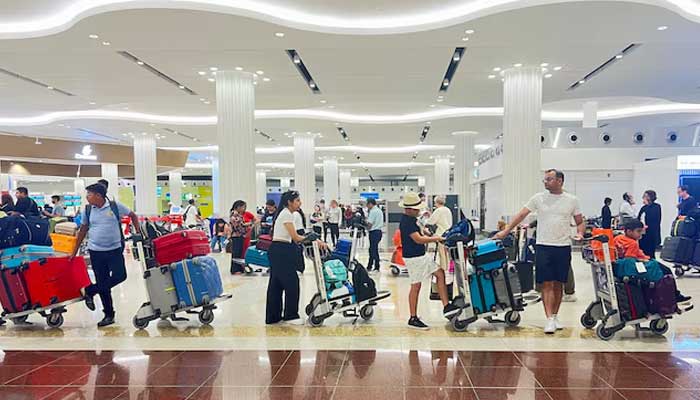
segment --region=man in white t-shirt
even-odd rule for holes
[[[563,291],[563,286],[567,281],[571,263],[571,240],[570,219],[574,218],[577,228],[577,233],[572,239],[581,240],[585,231],[585,227],[578,200],[575,196],[563,191],[564,176],[563,172],[553,169],[545,171],[544,184],[546,191],[534,195],[520,212],[514,216],[506,228],[494,236],[498,239],[503,239],[515,227],[519,224],[532,212],[536,212],[538,216],[538,223],[535,255],[536,259],[536,282],[542,284],[542,295],[547,321],[543,331],[549,335],[563,328],[558,319],[558,312],[562,301]]]
[[[191,228],[196,226],[201,219],[198,208],[196,206],[194,199],[190,199],[187,205],[183,214],[184,218],[184,223],[186,227]]]

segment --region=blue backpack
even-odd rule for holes
[[[454,247],[459,240],[466,244],[475,241],[475,230],[471,221],[465,218],[460,221],[442,234],[445,239],[445,244],[449,247]]]

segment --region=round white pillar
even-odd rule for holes
[[[262,170],[256,170],[256,206],[263,207],[265,204],[267,196],[267,180],[266,171]],[[253,209],[252,205],[250,208]]]
[[[241,199],[252,205],[256,202],[255,154],[253,134],[254,127],[255,92],[253,82],[254,78],[252,73],[233,71],[217,71],[216,76],[217,125],[218,159],[219,164],[218,173],[218,184],[219,188],[217,200],[218,206],[218,211],[228,210],[235,200]]]
[[[462,210],[465,216],[470,216],[472,211],[472,204],[471,181],[474,159],[474,136],[477,132],[465,131],[453,133],[455,141],[455,150],[454,191],[458,196],[459,206]]]
[[[134,159],[136,199],[135,204],[136,211],[141,215],[146,216],[158,215],[157,198],[156,194],[157,180],[156,147],[156,141],[153,135],[148,134],[136,136],[134,140]]]
[[[85,196],[85,181],[81,178],[75,178],[73,182],[74,184],[74,191],[77,195],[82,197]]]
[[[430,193],[433,195],[445,195],[449,193],[450,171],[450,161],[449,157],[436,157],[434,160],[434,170],[433,191]]]
[[[224,217],[226,220],[226,215],[222,214],[221,210],[226,210],[226,206],[221,206],[220,193],[220,173],[218,153],[215,153],[212,158],[212,184],[213,206],[213,210],[214,216],[220,217]]]
[[[323,189],[324,194],[323,198],[326,200],[326,204],[330,204],[331,199],[338,201],[339,197],[339,182],[338,163],[337,159],[333,158],[331,159],[325,159],[323,162]]]
[[[351,170],[340,170],[339,175],[339,194],[340,202],[344,204],[348,204],[352,201],[351,190]]]
[[[315,201],[315,175],[314,162],[315,158],[314,141],[314,137],[309,135],[296,135],[294,138],[294,150],[295,186],[297,191],[299,191],[302,203],[302,209],[306,215],[311,215]]]
[[[101,163],[101,177],[108,181],[109,185],[108,190],[108,198],[118,200],[118,165],[114,163]]]
[[[503,179],[504,213],[508,216],[512,215],[519,211],[532,195],[542,190],[541,181],[542,177],[540,155],[541,151],[540,138],[541,132],[542,76],[541,67],[530,67],[511,68],[504,72],[504,108],[503,131]]]
[[[169,179],[168,184],[170,195],[170,201],[173,205],[178,207],[182,205],[182,176],[181,172],[177,171],[170,171],[169,174]]]

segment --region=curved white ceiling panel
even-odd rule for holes
[[[248,0],[74,0],[58,10],[30,19],[0,22],[0,39],[13,39],[46,36],[67,30],[82,19],[95,15],[112,11],[152,8],[182,9],[223,13],[252,18],[297,29],[327,33],[361,35],[392,34],[425,31],[454,25],[488,15],[515,9],[548,4],[564,3],[571,0],[468,0],[458,4],[446,7],[435,7],[433,10],[402,14],[401,7],[397,7],[397,14],[372,17],[346,17],[340,9],[336,14],[305,11],[303,5],[293,8],[268,1]],[[663,7],[696,22],[700,22],[700,3],[696,0],[632,0],[633,2]]]

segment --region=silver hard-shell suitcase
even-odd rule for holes
[[[511,308],[517,310],[522,310],[523,306],[523,300],[521,286],[517,270],[513,265],[509,265],[506,267],[492,271],[497,301],[502,308]]]
[[[148,269],[144,273],[144,277],[152,309],[156,316],[166,316],[170,314],[178,308],[178,298],[175,286],[173,281],[172,272],[169,266]]]

